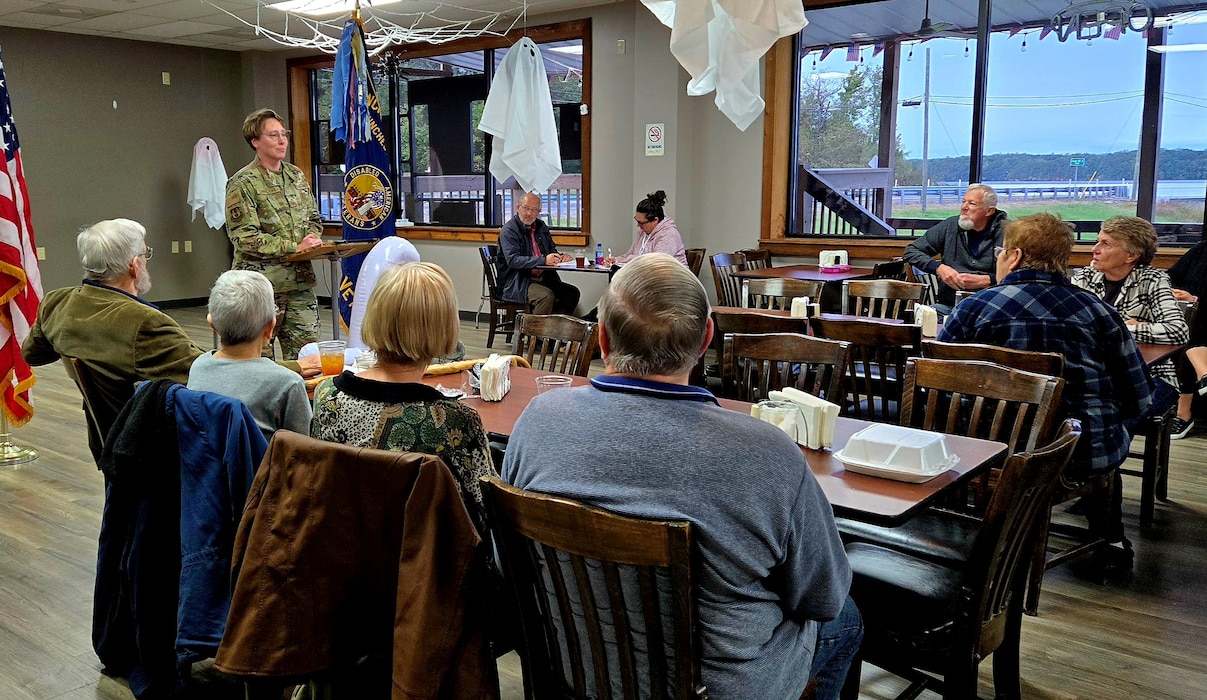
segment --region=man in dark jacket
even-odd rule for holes
[[[961,205],[960,214],[942,221],[906,247],[903,254],[904,261],[914,267],[937,276],[941,283],[936,304],[945,315],[954,304],[956,290],[979,290],[996,284],[994,247],[1001,244],[1006,213],[997,209],[997,194],[991,187],[977,183],[969,185]],[[934,259],[934,255],[941,255],[941,260]]]
[[[541,210],[541,198],[533,192],[521,196],[516,215],[503,225],[499,238],[500,258],[497,269],[498,282],[503,297],[506,301],[531,303],[535,314],[563,313],[572,315],[580,298],[580,289],[561,281],[555,271],[536,269],[538,265],[555,265],[573,259],[557,251],[548,227],[539,217]]]

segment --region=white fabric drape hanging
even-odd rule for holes
[[[203,137],[195,144],[186,201],[192,210],[192,220],[195,220],[196,214],[200,209],[208,225],[213,229],[220,230],[225,226],[225,189],[228,178],[216,142],[208,137]]]
[[[479,129],[494,136],[489,167],[491,174],[501,182],[513,177],[526,192],[546,191],[562,172],[560,153],[547,74],[538,48],[529,38],[524,37],[508,50],[497,71],[484,106]]]
[[[758,66],[759,60],[779,38],[797,33],[807,25],[802,0],[642,0],[643,4],[665,25],[672,28],[670,50],[691,77],[687,89],[688,95],[703,95],[715,91],[716,106],[743,132],[762,113],[765,103],[761,95]]]

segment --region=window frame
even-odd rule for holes
[[[582,71],[583,75],[582,104],[591,105],[592,46],[591,19],[582,19],[519,29],[502,36],[483,36],[437,44],[409,44],[389,50],[400,58],[419,58],[471,51],[506,48],[526,36],[536,43],[577,39],[582,42]],[[311,94],[310,70],[334,67],[334,56],[322,55],[287,60],[290,130],[307,136],[293,141],[293,162],[311,178],[313,174],[314,155],[311,140],[313,98]],[[580,230],[551,229],[556,244],[566,246],[586,246],[591,238],[591,110],[581,118],[582,164],[582,225]],[[459,226],[416,224],[402,229],[409,240],[469,241],[475,243],[492,243],[497,240],[498,228],[490,226]],[[324,222],[323,236],[342,237],[342,225]]]

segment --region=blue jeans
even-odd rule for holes
[[[852,599],[848,596],[841,611],[836,619],[823,623],[819,629],[818,641],[815,647],[810,676],[818,681],[816,692],[816,700],[837,700],[846,678],[849,667],[861,644],[864,632],[861,614]]]

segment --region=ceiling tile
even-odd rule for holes
[[[78,18],[40,14],[32,12],[17,12],[0,17],[0,24],[9,24],[10,20],[13,22],[21,22],[21,26],[42,28],[43,27],[52,27],[72,22],[78,20]]]
[[[78,29],[84,29],[97,30],[99,34],[145,27],[165,22],[162,18],[148,17],[124,13],[114,13],[109,15],[76,21],[64,27],[63,31],[74,31]]]
[[[60,5],[99,10],[110,12],[137,12],[142,9],[169,1],[170,0],[63,0]]]
[[[34,0],[0,0],[0,16],[11,13],[25,11],[32,9],[47,3]]]
[[[176,21],[142,28],[129,29],[127,33],[148,37],[171,38],[184,37],[189,35],[205,33],[213,31],[221,31],[227,28],[220,25],[191,21]]]

